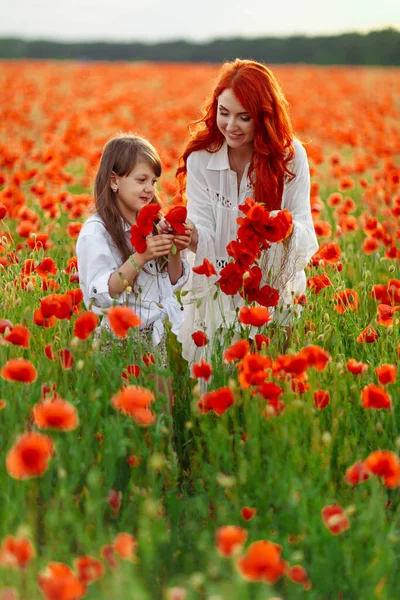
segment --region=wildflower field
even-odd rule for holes
[[[289,66],[273,68],[290,102],[295,132],[307,149],[311,173],[311,205],[320,247],[307,269],[307,294],[295,300],[304,307],[284,355],[282,336],[260,310],[241,313],[242,340],[219,339],[209,363],[189,369],[181,357],[179,343],[169,335],[168,348],[175,399],[172,437],[166,398],[155,389],[154,372],[167,375],[147,354],[136,365],[116,347],[105,357],[92,337],[96,321],[83,307],[75,254],[76,237],[91,208],[93,176],[105,141],[120,131],[133,131],[147,137],[160,151],[164,170],[158,187],[166,206],[176,194],[174,175],[179,156],[188,138],[187,125],[196,118],[217,74],[217,66],[101,63],[3,62],[0,68],[0,279],[0,599],[104,599],[311,600],[392,600],[400,596],[400,380],[397,370],[400,354],[400,74],[398,69]],[[253,320],[261,324],[251,346],[247,340]]]

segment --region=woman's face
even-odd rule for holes
[[[231,89],[227,88],[222,92],[218,98],[217,117],[217,124],[218,128],[225,138],[229,147],[233,149],[239,148],[243,148],[247,146],[253,146],[255,125],[253,120],[250,115],[239,102]]]

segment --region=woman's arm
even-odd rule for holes
[[[212,243],[214,246],[216,228],[213,208],[204,175],[200,172],[200,167],[196,162],[196,154],[192,154],[188,157],[187,166],[186,193],[188,200],[187,206],[188,214],[188,218],[194,225],[190,244],[189,248],[192,252],[197,253],[201,241],[205,242],[201,246]],[[204,237],[204,240],[199,239]]]
[[[313,254],[317,251],[319,247],[314,228],[311,210],[310,199],[310,177],[306,151],[298,141],[295,141],[295,157],[289,169],[296,174],[295,178],[285,185],[282,206],[282,208],[286,208],[292,215],[293,219],[293,230],[291,235],[286,244],[295,251],[296,271],[303,270]]]

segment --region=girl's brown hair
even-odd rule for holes
[[[156,177],[160,177],[162,170],[160,158],[156,150],[146,139],[134,134],[121,134],[108,141],[104,147],[94,184],[94,196],[96,211],[104,222],[106,229],[125,263],[132,251],[126,238],[124,223],[124,219],[118,207],[116,200],[116,193],[110,188],[111,178],[113,172],[120,177],[127,176],[139,161],[145,161],[152,169]],[[156,194],[152,202],[159,202]]]
[[[254,152],[248,176],[254,185],[255,202],[264,204],[268,210],[280,209],[285,179],[293,179],[294,175],[289,169],[289,162],[294,158],[293,133],[289,113],[289,105],[274,75],[264,64],[253,61],[238,59],[223,65],[219,78],[211,96],[206,104],[203,117],[195,122],[197,130],[184,151],[176,174],[181,195],[186,188],[187,158],[192,152],[204,149],[213,153],[218,151],[224,143],[224,137],[217,127],[217,109],[219,96],[226,89],[231,89],[240,103],[251,116],[255,123]]]

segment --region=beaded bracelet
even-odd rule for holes
[[[130,255],[129,258],[129,260],[132,266],[139,272],[144,267],[142,267],[138,265],[137,264],[133,258],[133,255]]]

